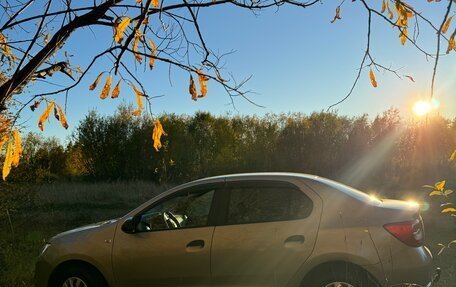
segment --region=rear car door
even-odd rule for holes
[[[306,192],[313,193],[311,190],[283,181],[260,180],[250,181],[241,181],[227,182],[227,189],[220,193],[225,203],[221,224],[215,228],[211,257],[212,279],[213,286],[286,286],[301,266],[311,254],[316,238],[321,210],[321,203],[315,204]]]
[[[134,286],[138,287],[155,286],[211,286],[210,267],[210,256],[211,244],[214,228],[212,221],[213,215],[212,202],[219,185],[208,185],[177,192],[151,205],[140,213],[140,221],[135,234],[128,234],[122,231],[120,227],[117,229],[113,249],[113,267],[117,286]]]

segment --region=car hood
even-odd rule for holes
[[[50,239],[50,242],[58,240],[62,238],[70,236],[74,236],[90,232],[95,232],[98,230],[103,230],[110,226],[114,225],[117,223],[118,219],[111,219],[109,220],[103,221],[83,226],[63,232],[58,234]]]

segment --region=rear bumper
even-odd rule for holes
[[[405,286],[428,287],[433,286],[440,278],[440,269],[433,269],[432,264],[432,260],[433,260],[431,252],[425,247],[418,247],[420,248],[404,249],[404,254],[395,254],[392,269],[391,277],[389,281],[388,287],[401,287]]]

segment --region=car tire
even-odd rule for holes
[[[56,279],[50,286],[53,287],[70,287],[74,286],[87,287],[108,287],[103,277],[96,271],[86,267],[80,266],[71,266],[62,270],[57,274]]]
[[[349,264],[343,265],[338,264],[336,265],[329,265],[315,273],[309,278],[308,282],[303,282],[302,286],[309,287],[381,287],[372,276],[366,271],[358,267]]]

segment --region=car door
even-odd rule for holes
[[[135,233],[129,234],[122,231],[119,225],[117,229],[113,247],[113,269],[117,286],[133,286],[138,287],[145,286],[210,286],[210,256],[211,244],[214,228],[212,221],[212,204],[215,193],[218,188],[217,184],[177,192],[153,204],[138,214],[140,219]]]
[[[262,180],[258,181],[238,181],[227,183],[227,189],[222,193],[226,204],[223,225],[216,225],[212,246],[211,262],[213,286],[286,286],[297,271],[310,255],[315,242],[320,218],[321,204],[315,194],[311,195],[318,201],[315,205],[312,199],[299,187],[288,182]]]

